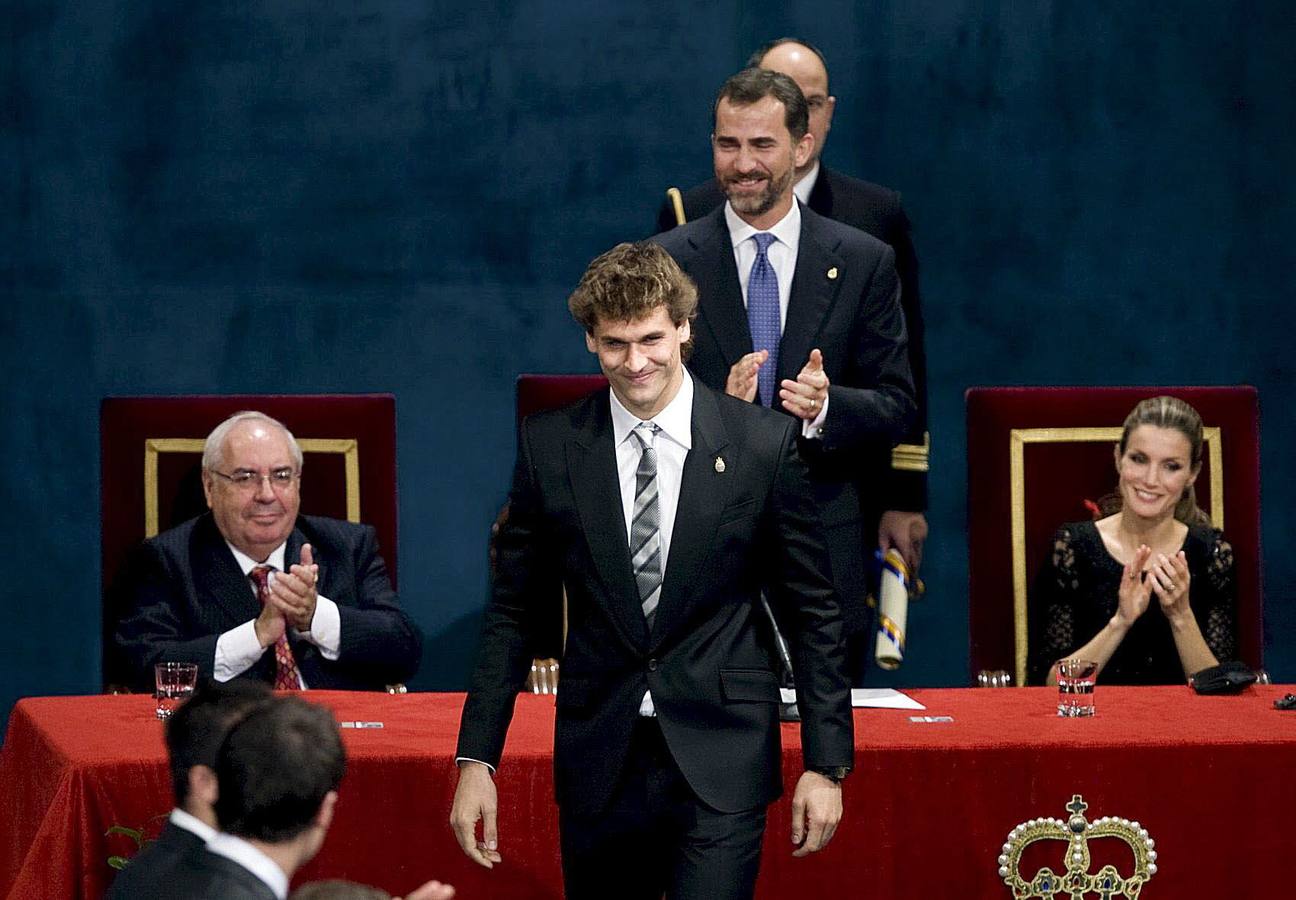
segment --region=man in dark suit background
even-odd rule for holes
[[[900,298],[906,321],[908,357],[915,388],[916,413],[910,427],[894,453],[888,445],[875,448],[866,463],[872,488],[865,497],[864,532],[871,541],[876,527],[877,543],[883,550],[894,547],[901,553],[912,574],[918,571],[928,530],[926,518],[928,457],[925,334],[916,257],[908,221],[898,193],[880,185],[856,179],[820,163],[838,98],[830,94],[828,72],[822,55],[814,46],[795,38],[781,38],[764,45],[752,54],[746,65],[781,72],[794,80],[808,103],[808,126],[816,144],[806,163],[796,167],[793,189],[798,199],[816,213],[864,231],[892,247],[901,289]],[[683,210],[688,221],[702,217],[727,201],[721,185],[714,178],[683,193]],[[668,200],[659,210],[657,230],[663,233],[678,224],[673,206]]]
[[[512,708],[530,661],[529,632],[544,619],[533,606],[547,603],[557,580],[568,589],[568,631],[555,735],[555,789],[559,807],[565,889],[567,898],[746,898],[754,889],[767,806],[783,789],[772,635],[758,601],[762,587],[785,612],[798,669],[805,770],[794,789],[792,832],[801,856],[828,842],[841,815],[840,781],[853,762],[853,727],[841,643],[841,621],[793,421],[705,388],[683,369],[697,291],[660,246],[621,244],[593,262],[568,302],[612,387],[565,409],[534,415],[522,424],[508,518],[497,538],[497,575],[462,721],[457,754],[460,774],[450,821],[467,856],[488,868],[501,859],[493,773],[500,759]]]
[[[215,766],[218,750],[231,726],[259,704],[267,701],[271,696],[266,686],[256,681],[238,680],[227,683],[202,682],[192,696],[182,704],[166,722],[165,733],[175,804],[159,837],[144,847],[114,879],[107,900],[131,900],[142,897],[169,896],[172,875],[187,853],[200,849],[216,834],[218,827],[214,806],[218,793]]]
[[[704,217],[656,237],[699,286],[699,312],[689,369],[710,387],[784,411],[797,421],[819,508],[853,651],[852,668],[858,678],[867,659],[866,554],[871,553],[872,537],[864,533],[865,511],[886,489],[888,474],[866,464],[905,435],[914,412],[913,387],[906,352],[906,335],[892,248],[863,232],[818,215],[795,200],[792,188],[795,173],[814,153],[806,99],[789,76],[763,69],[747,69],[726,81],[714,105],[713,155],[717,178],[729,199]]]
[[[400,607],[371,527],[321,517],[299,516],[303,452],[284,425],[260,412],[242,412],[219,424],[207,438],[202,461],[203,486],[210,512],[148,540],[131,554],[113,590],[126,593],[121,607],[131,610],[117,628],[117,644],[131,665],[136,689],[151,690],[156,661],[196,662],[201,676],[223,681],[238,677],[256,678],[281,688],[376,689],[409,679],[418,668],[422,636]]]

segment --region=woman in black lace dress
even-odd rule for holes
[[[1236,604],[1232,548],[1196,504],[1193,485],[1202,465],[1202,422],[1195,409],[1180,399],[1163,396],[1141,402],[1126,419],[1116,453],[1118,511],[1097,521],[1066,524],[1055,533],[1053,555],[1040,572],[1031,597],[1028,677],[1031,684],[1055,683],[1051,664],[1059,658],[1077,657],[1096,661],[1104,684],[1178,684],[1194,673],[1236,656]]]

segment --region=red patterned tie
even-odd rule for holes
[[[301,683],[295,659],[286,634],[281,635],[274,645],[276,667],[274,683],[274,690],[301,690]],[[274,570],[271,566],[260,565],[253,568],[249,574],[255,583],[258,597],[263,606],[268,603],[270,594],[269,575]]]

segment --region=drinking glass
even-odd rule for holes
[[[178,662],[162,662],[155,665],[155,691],[156,705],[155,714],[158,719],[168,719],[178,706],[193,693],[197,682],[198,669],[197,664]]]
[[[1057,715],[1064,717],[1086,717],[1095,715],[1094,696],[1097,666],[1094,661],[1079,659],[1063,659],[1055,663],[1056,678],[1059,692],[1058,696]]]

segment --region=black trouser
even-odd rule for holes
[[[566,900],[606,900],[613,897],[629,900],[659,900],[664,893],[669,900],[745,900],[753,896],[766,817],[765,806],[737,813],[720,813],[706,806],[694,796],[670,754],[655,718],[640,718],[635,726],[625,770],[606,810],[586,819],[560,811],[560,827]]]

